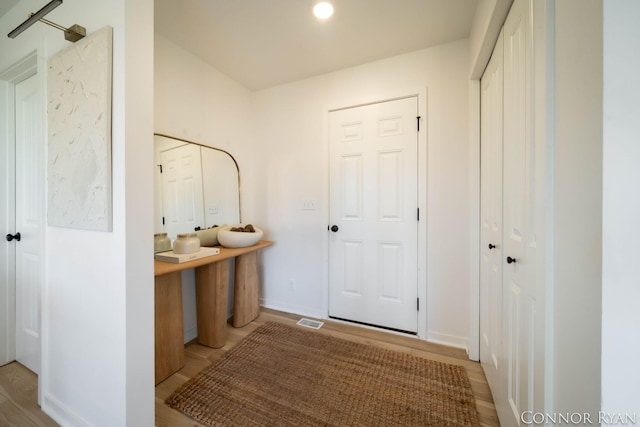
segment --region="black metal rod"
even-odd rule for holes
[[[28,28],[45,16],[54,9],[64,2],[62,0],[53,0],[36,12],[32,14],[30,14],[29,18],[9,33],[8,32],[8,37],[12,38],[16,37]]]

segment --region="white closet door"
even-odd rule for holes
[[[539,317],[535,275],[537,242],[534,228],[536,191],[534,178],[536,161],[533,143],[532,120],[533,107],[532,86],[530,0],[516,0],[504,26],[504,157],[503,204],[503,256],[506,260],[503,264],[505,342],[508,412],[501,414],[501,423],[508,425],[520,424],[522,414],[528,411],[535,411],[535,400],[536,390],[543,386],[543,374],[535,360],[536,348],[544,344],[538,339],[544,334],[539,330],[544,324]]]
[[[502,269],[503,258],[502,237],[502,225],[503,132],[503,37],[501,33],[487,68],[481,80],[481,214],[480,313],[480,359],[488,382],[493,392],[496,405],[503,404],[503,389],[502,385],[504,376],[502,372],[504,359],[502,330],[503,314],[502,310],[503,304]]]
[[[544,188],[535,188],[536,174],[540,172],[539,162],[545,160],[536,158],[533,134],[534,105],[532,71],[532,0],[515,0],[510,11],[488,67],[482,79],[481,190],[481,301],[480,310],[481,362],[491,388],[501,425],[516,426],[523,424],[523,414],[542,412],[544,407],[544,289],[538,290],[535,286],[544,286],[544,280],[536,281],[536,268],[540,257],[535,226],[536,215],[540,215],[536,202]]]

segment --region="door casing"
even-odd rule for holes
[[[0,134],[4,140],[12,142],[0,148],[0,164],[4,170],[2,184],[0,188],[0,228],[3,239],[5,234],[14,233],[16,225],[16,212],[13,202],[15,198],[16,155],[15,144],[16,133],[15,126],[15,102],[14,89],[16,84],[32,76],[37,74],[40,81],[40,87],[45,89],[45,64],[36,50],[0,73]],[[16,354],[16,321],[15,300],[16,296],[15,287],[15,270],[16,256],[15,245],[5,245],[0,245],[0,269],[3,273],[0,279],[0,343],[0,365],[15,360]],[[43,101],[41,107],[41,129],[45,129],[46,108]],[[38,375],[38,402],[41,402],[41,380],[44,376]],[[46,233],[42,228],[39,238],[43,249],[45,246],[44,238]],[[44,260],[40,260],[41,277],[44,277],[45,267]],[[40,326],[41,336],[44,322],[40,320]],[[40,302],[45,297],[41,293]],[[41,313],[41,320],[45,314]]]
[[[0,342],[0,366],[15,360],[15,245],[6,244],[3,239],[6,234],[15,233],[16,218],[13,204],[15,200],[15,124],[15,114],[14,109],[15,103],[14,88],[16,84],[37,73],[38,66],[37,52],[34,52],[0,73],[0,134],[3,140],[11,142],[0,148],[0,163],[4,172],[2,182],[0,186],[0,228],[3,240],[0,246],[0,271],[2,275],[0,279]]]

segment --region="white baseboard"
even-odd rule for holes
[[[43,399],[42,410],[57,423],[63,426],[84,427],[91,427],[91,425],[81,417],[67,407],[57,399],[48,393],[45,393]]]
[[[445,334],[431,331],[427,331],[427,341],[437,344],[445,345],[451,347],[463,349],[468,352],[468,338]]]
[[[312,317],[317,319],[321,319],[325,318],[325,314],[319,309],[315,309],[307,307],[300,306],[288,304],[283,302],[265,299],[260,299],[260,305],[266,308],[304,316]]]

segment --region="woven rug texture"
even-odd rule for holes
[[[165,403],[206,426],[363,426],[478,426],[478,416],[469,380],[464,367],[424,359],[420,357],[336,338],[321,333],[273,322],[267,322],[249,335],[225,354],[221,359],[186,382],[167,399]]]

